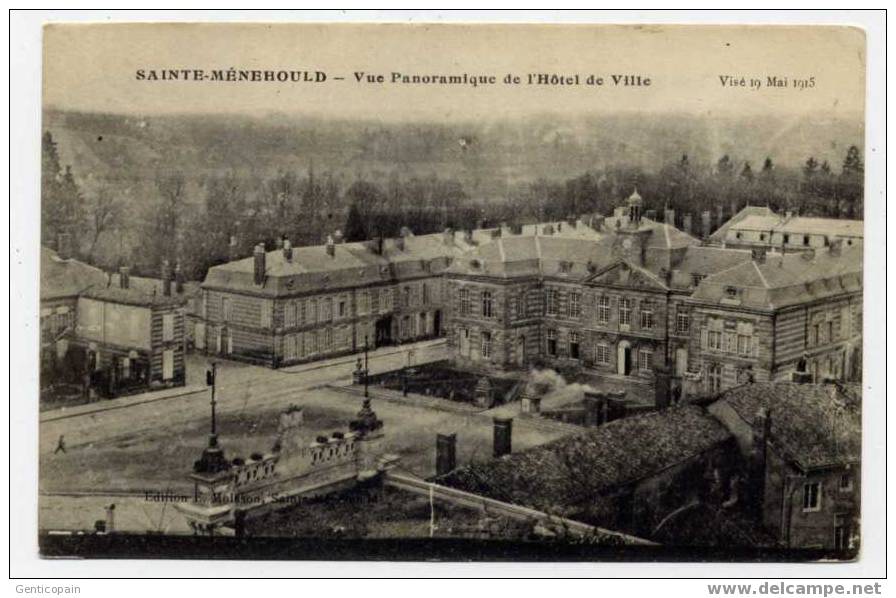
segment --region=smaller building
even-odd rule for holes
[[[730,389],[708,408],[735,436],[742,454],[753,471],[749,498],[757,510],[757,518],[782,546],[796,548],[814,548],[849,551],[858,549],[861,469],[861,434],[860,395],[856,387],[834,384],[758,383]]]
[[[185,380],[186,307],[191,284],[183,281],[179,268],[172,269],[167,262],[163,265],[161,278],[131,276],[129,268],[123,267],[113,274],[71,258],[68,254],[41,248],[41,389],[47,391],[47,401],[72,400],[85,396],[115,396],[149,389],[183,385]]]
[[[439,482],[465,491],[540,510],[589,524],[634,534],[649,539],[671,516],[717,497],[719,503],[724,497],[730,471],[737,466],[733,437],[719,421],[694,404],[614,420],[583,433],[482,463],[472,463],[440,478]]]
[[[791,250],[818,249],[829,245],[832,240],[840,240],[847,246],[861,246],[863,242],[864,223],[860,220],[853,220],[807,217],[800,216],[788,211],[783,216],[766,207],[746,206],[709,237],[708,242],[731,248],[746,248],[761,247]]]
[[[186,299],[180,294],[171,292],[171,280],[163,280],[162,289],[157,293],[153,279],[145,279],[153,288],[132,288],[127,273],[119,275],[119,286],[93,287],[88,289],[78,298],[75,342],[86,349],[86,375],[90,377],[90,386],[109,396],[153,388],[160,388],[183,385],[185,381],[185,311]]]

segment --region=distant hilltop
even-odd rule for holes
[[[502,196],[508,185],[540,179],[563,179],[601,168],[623,165],[656,172],[665,164],[687,153],[693,164],[713,164],[722,155],[759,164],[768,155],[781,167],[799,168],[809,156],[838,165],[850,144],[863,148],[864,126],[861,119],[807,115],[798,117],[754,116],[742,118],[699,116],[687,114],[620,114],[570,118],[559,115],[471,122],[393,123],[365,120],[339,120],[278,114],[258,116],[232,115],[138,115],[83,113],[49,109],[44,112],[43,130],[49,130],[59,145],[61,161],[82,175],[108,179],[146,180],[158,171],[180,170],[195,178],[224,171],[262,177],[284,171],[306,171],[312,162],[316,171],[332,173],[349,181],[359,176],[386,181],[390,175],[452,178],[461,182],[472,197]]]

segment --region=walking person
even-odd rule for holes
[[[65,440],[64,439],[64,435],[60,435],[57,444],[56,448],[54,451],[54,455],[60,452],[67,453],[66,448]]]

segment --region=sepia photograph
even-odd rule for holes
[[[863,401],[884,401],[884,389],[863,384],[865,218],[883,218],[883,201],[866,200],[866,35],[860,27],[841,25],[668,25],[421,23],[52,23],[43,25],[39,149],[39,238],[32,239],[39,264],[38,383],[29,407],[37,413],[37,538],[41,558],[205,559],[538,562],[853,562],[863,557],[863,532],[884,522],[863,517]]]

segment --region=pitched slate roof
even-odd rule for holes
[[[855,220],[794,216],[789,217],[775,213],[770,208],[755,206],[746,206],[710,236],[710,241],[719,242],[725,241],[729,230],[744,230],[764,232],[775,232],[795,234],[809,234],[853,237],[862,238],[864,233],[864,223],[860,220]]]
[[[62,260],[55,251],[45,247],[41,247],[40,286],[40,294],[41,300],[48,300],[76,296],[92,285],[105,285],[107,281],[107,275],[100,269],[74,259]]]
[[[750,250],[731,249],[713,246],[690,246],[685,251],[680,261],[674,265],[671,274],[670,286],[677,289],[687,290],[695,287],[694,280],[694,275],[705,277],[728,269],[734,266],[750,261],[753,257]]]
[[[576,435],[483,463],[472,463],[443,477],[440,483],[497,499],[537,508],[571,508],[602,494],[639,481],[705,452],[732,437],[720,422],[695,405],[683,405],[660,411],[619,419]]]
[[[254,257],[249,257],[210,268],[203,283],[203,287],[223,289],[275,296],[334,290],[435,274],[444,270],[452,259],[474,246],[459,235],[446,235],[439,233],[419,236],[409,235],[403,239],[403,248],[397,239],[384,239],[381,253],[374,252],[372,242],[341,243],[333,245],[333,255],[328,254],[326,245],[293,247],[291,259],[287,259],[281,249],[266,252],[265,284],[260,287],[254,284]]]
[[[771,217],[778,221],[781,219],[767,206],[748,206],[743,208],[709,236],[709,242],[723,242],[726,238],[729,229],[739,224],[749,217],[757,216],[758,217]],[[761,230],[768,230],[767,228]]]
[[[842,388],[836,385],[799,384],[788,382],[768,382],[740,386],[723,393],[718,402],[731,407],[743,421],[752,425],[759,408],[769,409],[771,421],[771,443],[785,457],[797,463],[803,470],[856,463],[861,461],[861,420],[859,399],[854,388]]]
[[[580,222],[575,228],[561,222],[562,229],[551,234],[544,234],[544,225],[528,231],[524,227],[522,235],[503,235],[481,245],[456,260],[448,270],[450,274],[483,275],[501,278],[509,278],[542,275],[581,280],[618,261],[618,256],[614,255],[615,222],[627,227],[628,217],[610,217],[605,219],[600,232]],[[698,240],[670,225],[643,219],[641,228],[652,230],[646,245],[649,263],[657,253],[668,257],[670,251],[684,251],[698,244]]]
[[[709,276],[698,285],[692,296],[709,303],[732,304],[725,289],[734,288],[738,291],[737,305],[762,309],[777,309],[814,299],[837,295],[845,292],[862,291],[863,253],[861,247],[848,247],[841,250],[840,255],[835,255],[829,250],[783,254],[767,254],[764,264],[749,260]]]
[[[177,294],[173,289],[174,285],[172,281],[172,293],[168,296],[164,295],[161,290],[151,289],[147,287],[140,287],[136,288],[132,286],[126,289],[115,286],[96,285],[87,289],[82,293],[83,297],[114,303],[147,307],[185,304],[188,298],[183,294]]]
[[[599,268],[608,265],[613,259],[611,254],[612,242],[610,237],[604,236],[597,240],[550,235],[546,236],[519,236],[497,238],[472,250],[457,258],[446,271],[452,274],[512,278],[544,275],[577,280],[581,280],[591,275]]]

